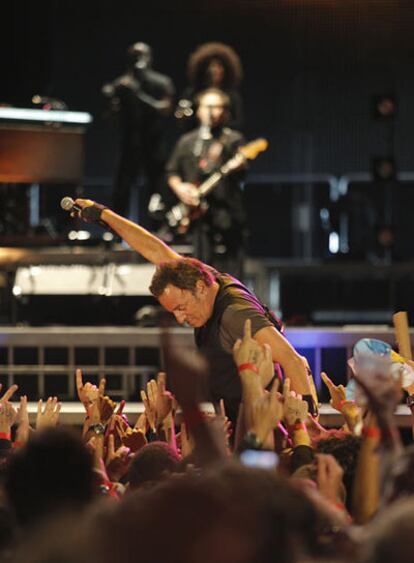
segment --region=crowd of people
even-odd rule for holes
[[[330,392],[332,407],[343,415],[343,427],[335,429],[324,428],[301,395],[292,391],[290,379],[274,380],[269,391],[265,388],[274,366],[265,348],[251,336],[251,322],[246,320],[243,336],[234,346],[233,357],[243,391],[237,421],[231,424],[222,405],[214,411],[199,400],[208,368],[202,356],[185,357],[173,347],[166,329],[161,342],[166,369],[141,392],[144,412],[131,422],[124,413],[125,400],[116,405],[106,393],[104,378],[97,385],[83,380],[81,368],[76,371],[77,393],[86,413],[82,431],[59,426],[60,404],[55,396],[39,402],[35,428],[30,427],[26,397],[21,397],[18,408],[12,401],[18,386],[12,385],[0,398],[1,517],[0,522],[1,560],[33,562],[147,561],[248,563],[317,561],[410,562],[411,530],[414,522],[413,445],[404,448],[392,414],[402,395],[401,380],[381,370],[369,376],[358,370],[353,377],[363,393],[365,403],[347,398],[344,387],[335,385],[326,373],[321,375]]]

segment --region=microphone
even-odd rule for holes
[[[113,232],[111,228],[105,222],[100,219],[100,215],[104,207],[97,204],[88,206],[83,208],[76,204],[74,200],[70,196],[65,196],[60,203],[61,208],[66,211],[70,213],[76,212],[76,216],[81,219],[88,223],[94,223],[98,224],[105,229]]]
[[[61,208],[66,211],[69,212],[75,211],[79,213],[82,211],[82,208],[76,204],[72,198],[68,196],[66,196],[61,200],[60,204]]]

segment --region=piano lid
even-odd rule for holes
[[[18,108],[0,107],[0,121],[16,122],[17,121],[29,121],[44,122],[52,123],[50,122],[63,123],[77,125],[82,125],[91,123],[93,119],[92,114],[85,112],[79,112],[55,110],[30,109]]]

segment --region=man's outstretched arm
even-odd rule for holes
[[[302,395],[312,395],[312,388],[303,358],[297,352],[284,336],[273,327],[268,326],[261,329],[254,334],[254,339],[262,345],[266,343],[269,345],[272,351],[272,357],[273,361],[279,363],[283,370],[285,377],[290,379],[292,390]]]
[[[104,222],[134,249],[147,260],[156,265],[168,261],[181,259],[181,255],[176,252],[157,237],[142,227],[106,208],[102,211],[101,220]],[[93,200],[80,199],[76,199],[75,203],[80,207],[84,208],[94,204]]]

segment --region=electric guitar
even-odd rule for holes
[[[268,143],[266,139],[259,138],[239,148],[236,154],[200,185],[198,187],[199,200],[200,204],[196,207],[189,206],[181,201],[164,214],[169,227],[175,230],[180,234],[185,234],[193,222],[202,216],[208,210],[208,203],[205,198],[209,195],[222,179],[236,170],[247,160],[254,160],[259,154],[267,149]]]

